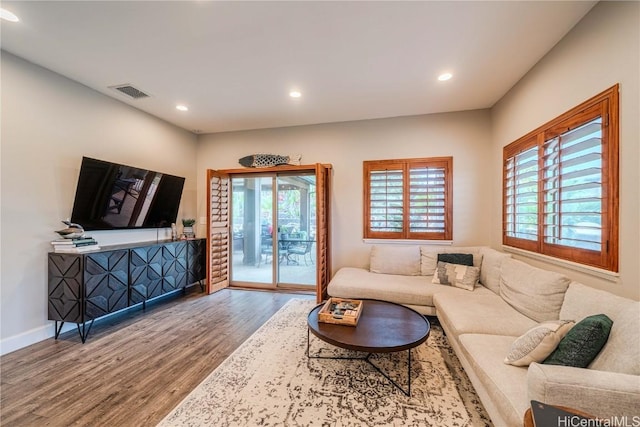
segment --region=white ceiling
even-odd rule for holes
[[[1,6],[15,13],[22,22],[1,24],[1,48],[187,130],[203,133],[299,125],[488,108],[492,106],[594,6],[595,1],[459,2],[313,2],[101,1],[3,1]],[[108,87],[126,82],[152,95],[148,99],[132,100]],[[448,70],[455,75],[449,82],[437,82],[437,76]],[[302,98],[295,100],[287,95],[292,88],[302,91]],[[191,110],[182,113],[174,108],[180,102]]]

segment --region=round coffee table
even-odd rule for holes
[[[427,319],[416,311],[402,305],[383,301],[364,299],[361,316],[356,326],[340,325],[318,322],[318,313],[325,304],[320,304],[311,311],[308,316],[308,339],[307,354],[309,358],[328,359],[361,359],[369,363],[407,396],[411,396],[411,349],[426,341],[430,332],[430,325]],[[404,351],[408,351],[408,387],[406,391],[387,375],[371,362],[370,357],[372,353],[386,353]],[[310,355],[309,350],[311,333],[321,340],[328,343],[341,348],[369,353],[366,357],[325,357],[317,355]]]

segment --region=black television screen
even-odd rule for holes
[[[70,221],[79,224],[86,230],[98,230],[140,228],[157,228],[168,227],[176,221],[185,178],[90,158],[83,157]]]

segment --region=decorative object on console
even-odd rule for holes
[[[238,160],[238,161],[242,166],[254,168],[264,168],[287,164],[292,165],[301,165],[301,156],[299,155],[286,156],[269,154],[255,154],[253,155],[246,156]]]
[[[186,239],[187,238],[194,238],[195,236],[194,225],[196,221],[195,219],[189,218],[184,218],[186,219],[182,219],[183,229],[183,233]]]
[[[556,321],[547,321],[537,325],[516,339],[512,345],[504,361],[504,363],[516,366],[528,366],[533,362],[541,362],[555,350],[558,344],[571,329],[575,325],[575,321],[563,320]]]
[[[79,238],[84,236],[85,231],[83,227],[77,223],[73,223],[69,221],[65,221],[61,221],[67,226],[67,228],[54,231],[62,237],[68,239]]]
[[[587,368],[590,363],[594,360],[606,343],[613,325],[613,321],[605,314],[599,314],[587,317],[575,325],[559,343],[556,349],[544,360],[543,364],[559,365],[583,368]]]
[[[97,241],[93,238],[89,236],[84,237],[69,239],[61,239],[55,240],[51,242],[54,252],[59,253],[80,253],[98,250],[101,249]]]

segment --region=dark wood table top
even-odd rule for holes
[[[340,325],[318,322],[318,313],[324,304],[315,307],[308,315],[308,327],[313,334],[322,340],[335,346],[351,350],[378,353],[396,352],[411,349],[426,341],[430,332],[430,324],[424,316],[414,310],[399,304],[375,300],[364,299],[361,316],[356,326]]]

